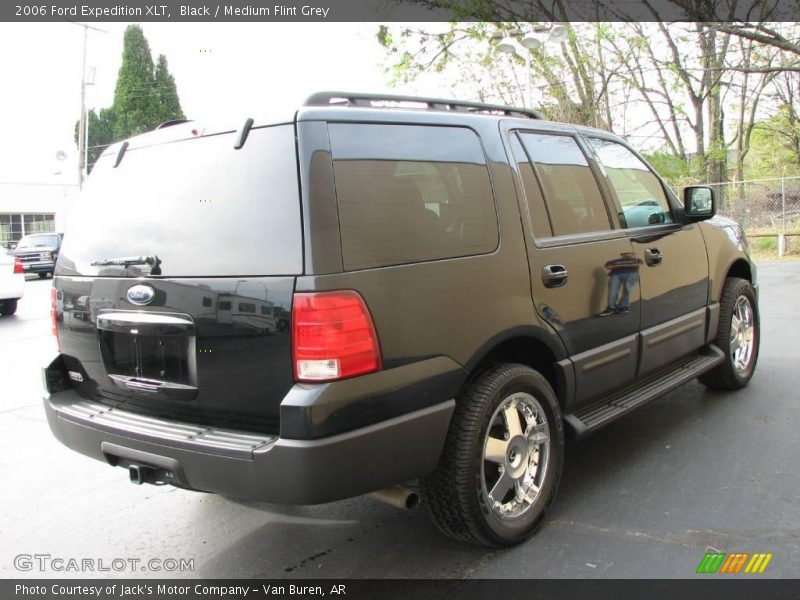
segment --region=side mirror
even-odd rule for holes
[[[712,188],[705,186],[689,186],[684,189],[684,211],[686,216],[694,221],[704,220],[712,217],[715,213],[715,205],[714,194]]]
[[[8,245],[9,250],[15,250],[17,246],[17,243],[12,243]]]

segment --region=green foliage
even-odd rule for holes
[[[156,112],[157,122],[162,123],[170,120],[181,119],[186,119],[181,107],[174,78],[169,72],[166,58],[163,54],[158,56],[158,61],[155,70],[155,90],[157,103]]]
[[[778,242],[777,237],[755,237],[749,240],[749,243],[752,249],[755,250],[764,252],[768,251],[773,252],[777,252]]]
[[[131,24],[124,32],[122,64],[118,74],[112,107],[101,109],[98,114],[93,110],[88,113],[89,139],[88,163],[92,166],[105,147],[117,141],[145,132],[166,121],[185,118],[180,103],[174,78],[169,71],[166,56],[160,55],[154,65],[149,45],[140,26]],[[78,133],[76,124],[76,142]]]
[[[696,158],[686,161],[679,157],[669,152],[664,151],[660,151],[649,154],[643,154],[651,165],[668,183],[674,191],[686,185],[694,183],[703,178],[703,170],[704,168],[702,159]]]
[[[763,177],[772,177],[782,174],[789,176],[800,175],[800,157],[791,143],[793,131],[784,113],[780,112],[772,117],[756,124],[751,137],[751,148],[745,164],[745,178],[750,179],[755,179]],[[795,139],[800,140],[800,130],[795,132]]]

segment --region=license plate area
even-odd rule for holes
[[[195,349],[195,332],[193,320],[187,315],[101,311],[98,315],[97,322],[100,350],[105,369],[110,379],[116,386],[138,394],[153,394],[184,399],[191,399],[197,396],[197,383]]]

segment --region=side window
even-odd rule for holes
[[[344,266],[348,270],[394,265],[486,253],[496,250],[499,239],[494,199],[483,150],[476,134],[467,128],[399,125],[335,124],[329,125]]]
[[[536,178],[533,168],[516,134],[512,134],[510,138],[514,159],[517,163],[528,207],[530,212],[534,237],[539,239],[553,236],[547,212],[539,183]]]
[[[616,196],[622,225],[628,228],[643,227],[673,222],[669,204],[661,183],[645,163],[626,147],[616,142],[594,138],[589,139],[598,159],[604,168],[610,184]]]
[[[521,132],[520,139],[542,185],[545,201],[553,231],[555,236],[611,230],[611,225],[602,195],[586,158],[574,138],[570,136],[538,134]]]

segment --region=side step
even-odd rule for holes
[[[725,360],[725,354],[714,345],[708,345],[658,373],[646,377],[600,401],[564,417],[565,422],[572,427],[577,438],[591,433],[611,423],[636,408],[674,389],[716,366]]]

